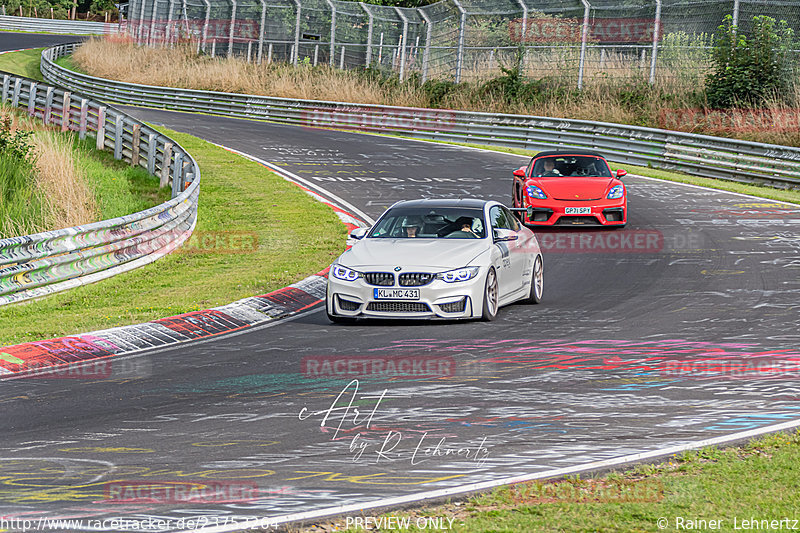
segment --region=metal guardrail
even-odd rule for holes
[[[141,85],[102,79],[70,71],[54,63],[55,59],[69,54],[78,44],[72,43],[43,50],[41,68],[45,80],[108,100],[132,105],[272,121],[313,127],[336,128],[405,135],[420,139],[472,143],[535,150],[571,148],[592,149],[602,152],[611,161],[686,172],[694,175],[747,183],[765,184],[783,188],[800,188],[800,149],[796,148],[657,129],[597,122],[532,116],[399,107],[319,101],[311,101]]]
[[[26,300],[100,280],[150,263],[176,249],[191,235],[196,222],[200,175],[197,163],[179,144],[119,110],[85,96],[1,71],[2,82],[1,103],[25,110],[31,116],[42,119],[45,124],[59,126],[62,131],[76,131],[82,139],[90,132],[95,136],[97,149],[112,149],[115,158],[143,167],[151,174],[159,176],[162,187],[172,184],[172,199],[162,204],[138,213],[75,227],[0,240],[0,305]]]
[[[23,17],[4,15],[0,15],[0,29],[7,30],[25,32],[44,32],[60,34],[93,35],[99,35],[117,33],[121,31],[118,23],[104,23],[87,21],[47,19],[43,18]]]

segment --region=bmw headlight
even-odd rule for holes
[[[356,271],[343,266],[338,264],[335,264],[331,266],[330,272],[333,277],[340,280],[347,281],[354,281],[360,277],[360,273]]]
[[[541,188],[532,185],[526,187],[526,191],[529,197],[541,199],[547,199],[547,196]]]
[[[615,185],[609,192],[606,199],[618,199],[624,196],[624,185]]]
[[[449,283],[461,282],[469,280],[477,276],[479,269],[476,265],[471,267],[467,267],[440,273],[436,275],[436,279],[439,279]]]

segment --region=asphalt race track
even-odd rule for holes
[[[638,177],[627,177],[630,210],[628,227],[618,231],[540,231],[545,261],[544,303],[503,307],[495,323],[370,322],[347,326],[330,325],[320,305],[295,319],[243,333],[114,361],[125,377],[90,380],[18,379],[0,384],[0,517],[163,519],[172,531],[190,529],[182,519],[210,525],[332,508],[523,475],[549,472],[774,426],[800,419],[800,207]],[[273,163],[343,199],[373,218],[396,200],[421,197],[476,196],[510,201],[511,171],[525,161],[514,156],[436,144],[224,118],[128,108],[135,117],[205,138]],[[236,483],[248,496],[193,504],[180,500],[120,502],[115,489],[156,482]],[[387,373],[393,365],[414,375]],[[6,39],[0,48],[21,48]]]

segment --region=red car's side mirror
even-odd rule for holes
[[[627,171],[623,169],[618,169],[616,172],[616,176],[617,178],[621,178],[626,175],[627,175]]]
[[[520,168],[512,172],[515,177],[524,178],[526,177],[525,173],[526,169],[526,167],[520,167]]]

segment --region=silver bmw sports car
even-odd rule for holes
[[[340,256],[331,267],[328,278],[326,303],[328,316],[332,322],[347,322],[359,318],[384,318],[495,319],[499,307],[521,300],[537,304],[541,300],[543,285],[543,262],[540,247],[534,234],[520,223],[508,208],[497,202],[474,199],[436,199],[398,202],[389,208],[370,229],[362,228],[350,233],[355,244]]]

